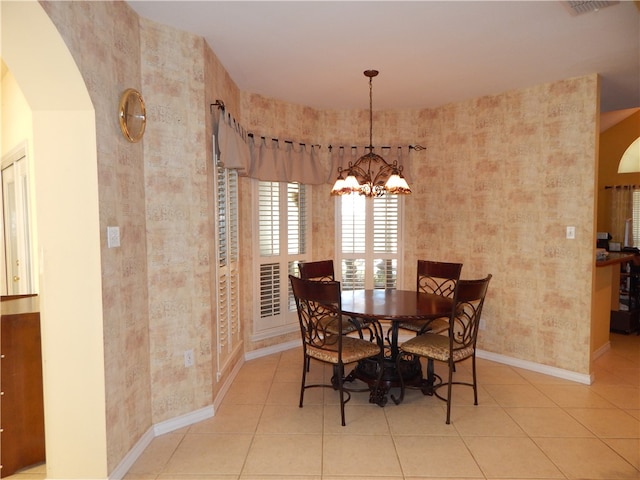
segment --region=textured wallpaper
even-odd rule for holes
[[[405,198],[405,232],[418,232],[404,237],[404,287],[413,288],[417,258],[462,262],[464,279],[493,274],[484,316],[488,326],[480,335],[479,347],[490,352],[585,374],[589,373],[590,349],[589,345],[593,256],[598,77],[590,75],[425,110],[374,112],[374,145],[420,144],[428,148],[412,155],[412,195]],[[368,119],[365,111],[316,111],[251,94],[243,94],[243,111],[249,131],[322,144],[368,144]],[[314,258],[332,257],[335,238],[333,198],[327,188],[313,187],[313,230]],[[565,226],[576,225],[576,240],[565,240]],[[270,342],[247,345],[247,350],[263,347]]]
[[[138,18],[124,2],[41,2],[42,6],[60,31],[84,78],[96,112],[100,214],[100,230],[106,232],[106,226],[120,226],[121,247],[108,249],[105,242],[102,246],[103,315],[107,436],[107,463],[111,471],[151,425],[151,385],[150,381],[146,225],[143,154],[144,143],[131,144],[121,134],[118,122],[118,104],[121,92],[130,87],[141,89],[140,70],[140,52]]]
[[[320,111],[239,91],[203,39],[137,18],[124,2],[42,2],[63,37],[83,74],[96,110],[100,196],[100,227],[120,225],[123,247],[102,250],[108,462],[110,472],[152,425],[212,405],[221,388],[215,377],[215,302],[213,292],[211,138],[212,128],[209,105],[221,97],[230,111],[247,129],[267,136],[324,144],[367,144],[368,111]],[[480,349],[585,374],[589,372],[591,296],[592,292],[598,80],[595,74],[430,109],[374,112],[374,144],[423,144],[427,149],[412,156],[413,193],[406,201],[404,260],[406,266],[401,283],[408,288],[413,285],[417,258],[464,262],[463,278],[494,274],[485,308],[486,329],[480,334]],[[148,126],[143,142],[131,145],[121,136],[116,118],[119,94],[127,87],[140,88],[147,103]],[[332,257],[335,231],[333,201],[325,187],[313,188],[313,258]],[[241,241],[241,309],[246,352],[298,338],[299,334],[253,343],[249,341],[252,325],[251,244]],[[248,239],[252,228],[250,180],[240,180],[241,239]],[[183,351],[194,349],[196,368],[184,369]],[[576,225],[576,240],[565,240],[565,225]]]

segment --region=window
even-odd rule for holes
[[[215,231],[217,294],[216,304],[217,308],[217,346],[216,350],[218,371],[217,378],[219,379],[233,357],[235,349],[241,346],[239,311],[239,280],[238,259],[239,255],[238,242],[238,176],[236,171],[224,168],[214,157],[216,163],[214,188],[216,216]]]
[[[633,194],[632,200],[633,204],[632,227],[632,237],[633,235],[632,244],[635,247],[640,247],[640,190],[634,189]]]
[[[338,224],[337,241],[342,290],[369,288],[396,288],[398,275],[400,254],[399,250],[400,238],[401,198],[397,195],[386,195],[382,197],[370,199],[359,195],[347,195],[339,197],[337,219]]]
[[[309,211],[307,186],[295,183],[287,183],[260,181],[255,181],[255,190],[257,221],[256,238],[258,265],[256,292],[259,299],[254,326],[254,340],[265,338],[293,331],[298,328],[296,308],[288,277],[289,274],[297,274],[297,262],[308,259],[310,222],[308,218]]]

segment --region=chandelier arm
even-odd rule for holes
[[[379,184],[383,184],[390,175],[395,171],[397,171],[397,162],[394,162],[394,164],[390,164],[385,161],[380,157],[384,163],[380,167],[378,171],[372,179],[372,183],[375,185]]]
[[[363,181],[367,181],[371,177],[370,172],[370,166],[365,171],[360,164],[362,162],[358,161],[354,165],[350,163],[348,171],[349,173],[353,173],[355,177],[360,177]]]

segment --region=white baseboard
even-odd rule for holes
[[[533,362],[519,359],[481,350],[476,350],[477,357],[520,368],[551,376],[590,385],[593,381],[592,376]],[[288,350],[300,346],[300,341],[292,341],[282,344],[276,345],[246,353],[245,360],[255,359],[275,353]],[[413,336],[409,334],[405,335],[400,334],[399,339],[402,343]]]
[[[477,350],[475,355],[479,358],[486,359],[511,366],[528,370],[543,374],[576,382],[589,385],[593,382],[592,375],[579,373],[546,365],[519,359],[481,350]]]
[[[163,434],[197,423],[213,416],[214,412],[213,406],[208,406],[201,409],[170,419],[154,425],[147,430],[108,477],[111,480],[121,480],[150,444],[154,438]]]
[[[296,340],[281,344],[271,346],[245,353],[245,360],[250,360],[263,357],[271,354],[280,352],[296,348],[301,346],[301,339]]]
[[[126,475],[129,470],[150,444],[154,437],[154,428],[153,426],[148,429],[125,456],[122,460],[109,476],[109,480],[121,480]]]
[[[156,424],[149,428],[138,441],[109,476],[109,480],[121,480],[152,441],[156,437],[202,421],[215,416],[215,409],[218,408],[221,402],[245,361],[240,361],[233,369],[226,382],[222,386],[217,398],[214,400],[214,404],[200,409]]]
[[[214,416],[214,409],[212,405],[181,415],[154,425],[153,430],[156,437],[199,422]]]
[[[199,422],[214,416],[215,412],[214,405],[212,405],[153,425],[138,441],[109,476],[109,480],[121,480],[155,437]],[[593,380],[592,376],[532,362],[481,350],[477,350],[476,355],[480,358],[535,372],[584,384],[591,384]],[[300,340],[288,342],[248,352],[244,356],[245,361],[255,359],[299,347],[302,344]],[[243,362],[239,362],[223,386],[214,404],[217,407],[228,390],[239,371]],[[611,345],[606,345],[597,351],[599,356],[609,349]]]
[[[220,405],[224,397],[228,391],[239,372],[241,368],[245,361],[241,356],[240,358],[241,361],[238,361],[227,378],[223,385],[222,385],[218,394],[214,400],[214,412]]]
[[[606,343],[592,353],[592,361],[598,358],[607,352],[611,349],[611,344],[608,340]]]

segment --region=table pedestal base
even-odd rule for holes
[[[376,389],[377,376],[378,372],[378,362],[372,359],[367,359],[360,361],[354,370],[350,373],[348,377],[356,378],[366,383],[370,389],[370,397],[369,402],[384,406],[387,401],[387,396],[390,389],[401,386],[399,374],[401,373],[405,386],[420,388],[424,395],[433,395],[433,383],[423,378],[421,366],[419,361],[404,360],[400,362],[400,372],[398,372],[395,360],[387,357],[384,361],[384,369],[379,387]]]

